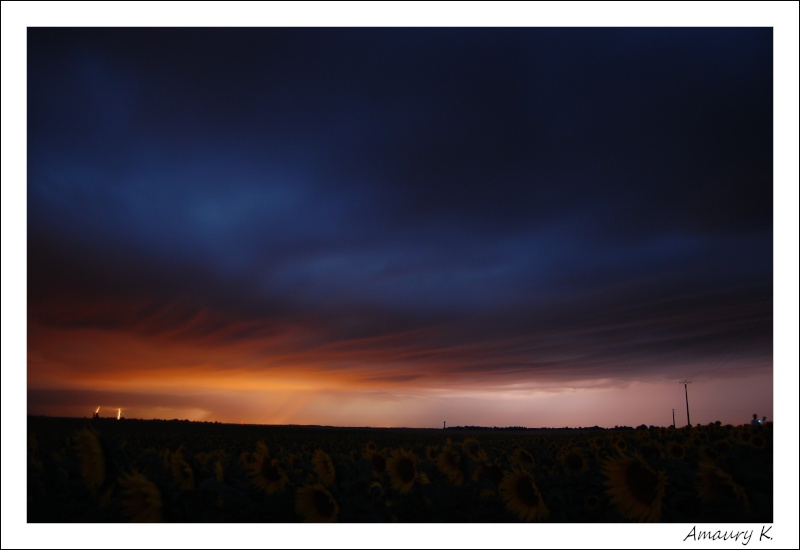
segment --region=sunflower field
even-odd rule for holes
[[[529,522],[610,523],[619,522],[712,522],[771,523],[773,519],[773,462],[772,425],[761,426],[712,424],[688,428],[544,429],[462,429],[338,428],[307,426],[261,426],[193,422],[28,417],[27,453],[27,522],[201,522],[224,523],[247,522],[485,522],[490,523]]]

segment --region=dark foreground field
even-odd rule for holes
[[[310,521],[367,522],[508,522],[529,521],[582,523],[605,522],[704,522],[769,523],[773,521],[773,462],[772,427],[708,425],[690,428],[649,428],[531,430],[517,429],[400,429],[238,425],[189,422],[28,417],[27,522],[287,522]]]

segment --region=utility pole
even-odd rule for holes
[[[687,419],[687,427],[691,427],[689,412],[688,397],[688,393],[687,384],[692,382],[691,381],[685,380],[683,381],[679,381],[679,383],[683,383],[685,388],[686,405]]]
[[[676,426],[675,421],[675,410],[673,407],[672,412],[673,428],[677,427]]]

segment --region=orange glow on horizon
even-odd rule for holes
[[[553,426],[667,424],[672,407],[681,410],[683,396],[671,391],[675,381],[640,383],[621,382],[611,371],[605,378],[581,379],[558,377],[553,369],[530,371],[512,366],[529,359],[514,353],[521,343],[512,339],[499,342],[507,350],[494,360],[508,366],[492,365],[492,349],[477,344],[435,346],[432,330],[372,338],[354,339],[298,348],[291,345],[297,333],[285,340],[279,338],[190,341],[182,338],[151,337],[126,331],[85,328],[62,329],[30,323],[29,327],[28,392],[51,391],[50,395],[91,392],[92,398],[125,405],[127,418],[174,418],[260,424],[315,424],[351,426],[440,426],[445,418],[450,425]],[[75,405],[29,401],[29,414],[83,416],[85,398]],[[726,400],[733,390],[710,397],[717,405],[706,414],[710,419],[734,423],[740,414]],[[772,404],[770,399],[747,407],[770,416]],[[729,418],[719,418],[715,410],[728,410]],[[739,392],[746,403],[748,392]],[[697,419],[704,418],[698,407]],[[634,404],[639,413],[631,413]]]

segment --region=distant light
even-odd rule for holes
[[[118,409],[117,420],[120,420],[121,416],[121,409],[122,408]]]

